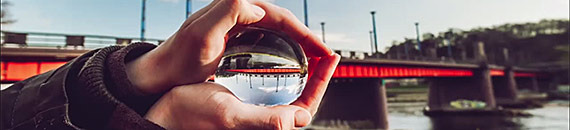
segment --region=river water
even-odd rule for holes
[[[452,116],[436,118],[431,118],[423,115],[422,109],[427,105],[426,102],[388,102],[388,120],[390,129],[397,130],[478,130],[476,129],[485,130],[569,130],[570,112],[569,101],[559,100],[547,102],[542,108],[530,109],[523,110],[535,116],[529,117],[514,117],[480,116]],[[2,90],[9,86],[9,84],[2,84]]]
[[[486,116],[452,116],[433,118],[428,117],[423,115],[422,110],[426,104],[425,102],[405,103],[389,103],[389,115],[388,117],[390,129],[419,130],[473,130],[477,129],[486,130],[488,129],[497,130],[569,130],[569,120],[570,122],[568,101],[551,101],[541,108],[531,109],[526,109],[525,111],[534,115],[531,117],[508,117]]]

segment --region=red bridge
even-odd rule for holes
[[[315,122],[330,120],[367,120],[373,122],[376,128],[387,128],[387,110],[386,93],[383,79],[400,78],[423,78],[430,83],[429,92],[428,111],[457,111],[450,106],[450,102],[459,99],[478,100],[486,103],[486,110],[494,110],[502,103],[516,102],[518,90],[523,89],[534,91],[539,91],[539,84],[547,84],[551,82],[547,74],[533,68],[521,68],[514,66],[500,66],[484,64],[484,54],[478,55],[477,64],[446,61],[419,61],[371,58],[375,55],[356,58],[355,53],[351,52],[349,56],[343,55],[341,62],[335,71],[321,107],[322,108],[316,117]],[[74,35],[58,34],[7,32],[2,31],[1,70],[1,81],[4,83],[20,81],[34,75],[42,73],[58,67],[70,60],[94,48],[112,45],[125,45],[132,42],[137,38],[123,38],[107,36]],[[146,42],[160,44],[162,40],[150,40]],[[259,70],[233,70],[237,71],[260,72]],[[299,70],[275,70],[281,72],[291,72]]]

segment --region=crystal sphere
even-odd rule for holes
[[[288,105],[297,99],[301,94],[305,86],[307,79],[307,59],[300,45],[283,33],[261,28],[253,27],[246,27],[246,28],[230,36],[227,41],[225,51],[222,56],[221,61],[216,71],[214,81],[224,86],[243,102],[246,103],[265,106],[284,105]]]

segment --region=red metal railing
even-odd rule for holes
[[[490,70],[490,75],[493,76],[504,76],[505,74],[503,70],[493,69]]]
[[[372,78],[376,77],[381,78],[387,78],[410,77],[465,77],[473,75],[472,71],[467,69],[442,69],[434,68],[412,67],[400,67],[384,66],[362,65],[352,65],[342,64],[338,66],[333,75],[333,77],[338,78]]]
[[[1,71],[1,75],[0,77],[1,81],[20,81],[35,75],[40,74],[59,67],[66,63],[67,62],[1,62],[0,67]]]
[[[518,72],[515,72],[514,76],[515,74],[515,77],[536,77],[536,74],[534,73]]]
[[[466,69],[450,69],[436,68],[414,67],[381,66],[352,64],[339,64],[333,75],[334,78],[408,78],[431,77],[466,77],[473,76],[472,70]],[[0,66],[1,72],[1,81],[5,82],[20,81],[35,75],[40,74],[59,67],[67,62],[1,62]],[[232,69],[227,71],[247,73],[290,73],[299,72],[299,69]],[[533,77],[537,74],[524,72],[515,72],[515,77]],[[492,69],[490,73],[493,76],[505,76],[504,70]]]
[[[229,69],[225,71],[233,72],[248,73],[299,73],[300,71],[300,69]]]

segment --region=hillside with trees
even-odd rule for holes
[[[467,61],[474,58],[474,47],[481,41],[484,45],[484,49],[489,63],[502,65],[511,64],[519,66],[534,66],[548,63],[563,64],[568,65],[569,36],[570,24],[566,18],[561,20],[543,20],[533,23],[504,24],[498,26],[477,28],[469,30],[452,29],[434,34],[428,33],[422,35],[421,46],[421,52],[417,49],[418,44],[414,38],[408,38],[403,42],[393,42],[394,46],[389,47],[385,55],[387,57],[398,58],[403,59],[408,58],[403,54],[407,51],[411,57],[428,57],[442,59],[451,59],[457,61]],[[504,54],[508,54],[507,58]]]

